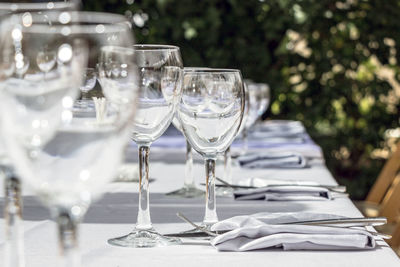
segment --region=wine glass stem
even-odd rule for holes
[[[67,267],[80,267],[80,255],[78,246],[78,242],[77,223],[76,221],[69,212],[61,209],[57,211],[56,220],[58,225],[59,243],[60,248],[62,257],[62,265],[60,266]]]
[[[6,238],[5,249],[6,247],[5,266],[8,267],[21,267],[25,266],[24,259],[23,250],[24,252],[23,243],[22,214],[22,204],[21,195],[20,180],[10,175],[4,173],[5,179],[5,206],[4,210],[5,224]]]
[[[224,154],[224,178],[223,176],[224,181],[229,182],[227,183],[232,183],[232,160],[230,147],[228,147]]]
[[[195,186],[194,184],[193,165],[193,157],[192,148],[189,142],[186,142],[186,155],[185,174],[184,187],[187,188],[191,188]]]
[[[149,206],[149,159],[150,145],[140,145],[139,148],[139,204],[139,208],[137,220],[136,229],[141,230],[148,230],[152,228]]]
[[[214,158],[207,158],[209,159],[205,159],[206,177],[206,203],[205,216],[203,221],[203,225],[211,225],[219,221],[218,220],[218,219],[216,211],[216,205],[215,182],[215,171],[216,159]]]

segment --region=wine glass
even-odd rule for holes
[[[182,126],[183,132],[186,138],[195,150],[203,156],[205,160],[206,176],[206,205],[205,214],[203,222],[203,226],[210,226],[218,221],[216,209],[215,184],[215,168],[217,155],[223,153],[230,145],[235,137],[240,126],[244,110],[244,92],[240,70],[226,69],[193,69],[184,71],[183,79],[182,98],[178,108],[178,116]]]
[[[232,174],[232,155],[231,146],[229,146],[227,150],[224,153],[224,167],[223,180],[228,183],[232,184],[233,183]],[[249,110],[249,96],[247,87],[246,83],[243,83],[243,85],[245,96],[245,100],[243,116],[240,126],[236,136],[240,136],[245,126],[245,125]],[[218,196],[232,196],[233,192],[233,189],[229,187],[221,187],[216,190]]]
[[[79,266],[80,261],[78,247],[77,224],[81,221],[92,200],[100,194],[101,188],[113,178],[116,170],[123,158],[123,148],[129,140],[130,129],[133,118],[138,84],[131,29],[123,16],[105,13],[53,11],[55,12],[27,12],[13,16],[2,23],[0,64],[10,63],[15,69],[0,77],[2,103],[1,108],[1,130],[5,139],[7,151],[22,180],[37,194],[43,203],[49,207],[52,216],[58,225],[59,235],[59,243],[63,257],[57,266]],[[74,101],[79,97],[79,87],[83,84],[82,75],[86,67],[95,67],[97,63],[105,65],[111,63],[121,68],[119,74],[104,77],[99,97],[105,97],[107,104],[104,120],[99,122],[95,116],[78,114],[73,112]],[[45,71],[37,66],[36,57],[44,49],[55,52],[57,56],[56,64],[43,75]]]
[[[111,239],[108,242],[113,245],[128,247],[150,247],[170,245],[180,243],[179,239],[166,237],[156,232],[152,226],[149,207],[149,165],[148,161],[151,144],[162,135],[169,126],[174,116],[177,104],[181,96],[181,89],[182,71],[183,65],[179,48],[175,46],[165,45],[135,45],[140,84],[141,89],[138,102],[138,107],[132,131],[132,138],[137,144],[139,148],[139,208],[136,227],[132,232],[124,236]]]
[[[165,195],[187,198],[191,198],[203,196],[205,192],[197,188],[195,184],[193,169],[193,152],[190,143],[186,140],[186,159],[185,166],[184,183],[183,187],[177,190],[168,193]],[[175,116],[172,122],[175,128],[182,132],[183,131],[178,118]]]
[[[271,99],[270,92],[270,87],[265,83],[257,83],[256,85],[258,88],[259,92],[258,96],[259,98],[259,107],[257,112],[258,116],[258,120],[262,119],[261,118],[261,117],[268,108]]]
[[[22,219],[22,208],[21,187],[20,180],[15,173],[9,158],[6,154],[4,144],[0,140],[0,168],[2,171],[5,185],[4,188],[5,203],[4,207],[5,229],[5,248],[6,246],[5,266],[24,266],[23,245],[22,235],[23,231],[20,226]],[[76,10],[79,5],[79,1],[72,0],[68,1],[64,0],[55,0],[51,2],[45,1],[25,1],[0,1],[0,21],[12,13],[17,13],[33,11],[58,10]],[[6,67],[3,71],[12,70]],[[40,57],[47,57],[43,53]]]
[[[76,108],[81,109],[93,109],[93,102],[89,97],[88,95],[91,90],[95,87],[97,79],[97,75],[96,70],[95,68],[86,68],[83,73],[83,84],[79,87],[81,94],[81,99],[77,101],[76,100],[75,106]]]
[[[197,188],[195,184],[194,176],[193,171],[193,151],[190,144],[186,139],[186,155],[185,168],[184,183],[183,187],[177,190],[167,193],[166,195],[179,197],[188,198],[200,197],[205,195],[204,191]],[[183,131],[179,120],[176,114],[172,122],[175,128],[183,134]],[[185,67],[184,70],[189,70],[193,69],[193,67]],[[198,67],[195,69],[211,69],[204,67]]]
[[[268,106],[270,99],[270,93],[268,85],[255,83],[251,81],[247,80],[247,84],[249,100],[249,109],[243,131],[242,130],[244,148],[243,149],[245,153],[248,149],[248,135],[249,131],[266,110]]]

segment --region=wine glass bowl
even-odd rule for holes
[[[209,69],[211,70],[191,71],[184,72],[184,84],[181,104],[179,106],[179,118],[186,137],[197,152],[206,157],[215,158],[219,153],[223,153],[229,146],[238,131],[243,114],[243,94],[241,82],[240,72],[227,70]]]
[[[1,24],[7,29],[2,34],[3,48],[0,61],[12,66],[13,71],[9,71],[1,78],[3,96],[6,100],[3,104],[4,110],[16,110],[9,116],[4,116],[3,123],[13,126],[4,128],[14,132],[28,147],[40,147],[50,139],[57,128],[63,121],[69,120],[72,116],[71,112],[65,109],[70,107],[77,95],[76,89],[81,83],[80,73],[87,60],[87,45],[79,38],[73,38],[69,35],[61,32],[61,25],[48,26],[46,21],[40,19],[45,15],[35,13],[25,13],[21,15],[15,15]],[[36,60],[45,50],[57,56],[53,63],[45,66]],[[59,17],[69,13],[65,12],[46,14],[58,23]],[[66,25],[70,31],[75,27]],[[62,116],[53,116],[58,113]]]
[[[247,132],[257,121],[261,117],[268,107],[270,100],[270,90],[267,84],[248,82],[247,87],[248,87],[249,101],[249,108],[248,115],[246,121],[245,128]]]
[[[171,46],[143,45],[135,45],[138,68],[139,66],[140,85],[142,89],[139,96],[138,108],[132,133],[132,139],[139,144],[146,144],[151,143],[157,139],[163,134],[170,124],[174,115],[177,102],[180,96],[180,80],[182,64],[178,47]]]

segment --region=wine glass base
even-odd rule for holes
[[[124,236],[111,239],[108,240],[108,243],[115,246],[126,247],[139,248],[160,247],[181,244],[181,240],[177,238],[169,237],[164,236],[158,233],[154,229],[144,230],[139,230],[135,229],[134,231],[129,234]]]
[[[205,194],[205,192],[195,187],[182,187],[182,188],[168,193],[165,195],[169,196],[180,197],[184,198],[188,198],[203,197]]]

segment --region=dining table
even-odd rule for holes
[[[400,266],[400,261],[397,255],[383,239],[377,239],[377,245],[374,249],[362,250],[294,250],[286,251],[279,247],[242,252],[219,251],[208,242],[191,239],[183,240],[181,245],[147,248],[130,248],[114,246],[107,243],[108,239],[124,235],[135,227],[138,205],[138,183],[130,181],[116,181],[107,185],[93,202],[80,226],[79,233],[80,250],[83,267],[181,266],[231,266],[351,266],[383,266],[387,267]],[[150,202],[151,218],[155,229],[163,234],[180,232],[191,229],[190,225],[182,221],[176,214],[180,212],[195,222],[201,222],[204,215],[205,197],[183,198],[165,195],[183,186],[185,170],[185,138],[174,129],[168,129],[165,134],[152,144],[150,156]],[[284,136],[249,139],[249,152],[274,153],[288,151],[300,153],[307,158],[307,166],[303,168],[270,167],[266,168],[242,168],[233,158],[232,173],[232,180],[235,184],[253,177],[286,181],[311,181],[326,185],[337,185],[336,181],[326,166],[322,150],[305,131],[299,136]],[[54,266],[58,256],[57,233],[56,225],[50,218],[50,213],[33,194],[28,188],[23,187],[23,226],[24,254],[26,266]],[[351,217],[363,217],[346,193],[327,201],[294,201],[236,200],[231,196],[217,196],[217,210],[219,221],[238,215],[248,215],[261,212],[273,213],[306,212],[325,213]],[[201,156],[195,153],[193,171],[197,187],[204,190],[205,170]],[[137,146],[131,142],[126,149],[126,163],[134,167],[137,163]],[[4,216],[0,214],[0,259],[4,258]],[[223,177],[224,167],[223,157],[217,160],[216,177]],[[239,137],[232,145],[232,155],[242,151],[242,143]],[[4,208],[4,197],[0,195],[0,207]]]

